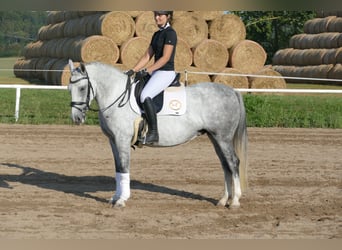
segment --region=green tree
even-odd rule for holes
[[[288,48],[290,39],[293,35],[303,33],[303,28],[306,21],[315,17],[316,16],[314,11],[234,11],[233,13],[241,17],[246,27],[247,36],[246,38],[257,42],[264,48],[267,53],[267,64],[271,63],[273,55],[280,49]]]
[[[47,16],[47,12],[43,11],[0,11],[0,56],[19,56],[23,47],[28,43],[37,39],[38,30],[42,26],[46,24]]]

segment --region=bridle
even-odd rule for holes
[[[128,103],[131,92],[131,88],[132,82],[131,84],[131,79],[128,75],[127,78],[126,85],[125,89],[118,98],[114,100],[111,104],[106,107],[102,109],[94,109],[90,107],[90,92],[95,98],[95,92],[92,85],[88,74],[86,70],[84,70],[85,74],[85,76],[75,80],[70,80],[70,84],[74,84],[78,82],[83,80],[87,80],[88,84],[86,101],[82,102],[81,101],[75,102],[77,101],[71,101],[70,105],[71,107],[76,109],[83,113],[84,113],[88,110],[95,112],[103,112],[107,110],[115,104],[120,100],[118,107],[120,108],[124,106]],[[82,109],[79,106],[82,105],[86,105],[86,108]]]

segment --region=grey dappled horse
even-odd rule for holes
[[[185,114],[180,116],[158,116],[159,142],[151,147],[160,147],[175,146],[189,141],[200,135],[206,133],[213,144],[224,171],[225,185],[225,191],[223,197],[219,200],[218,205],[226,206],[229,202],[230,207],[239,207],[240,203],[241,191],[247,189],[247,137],[245,108],[241,94],[226,85],[208,82],[186,86],[187,109]],[[71,112],[72,120],[77,124],[84,123],[86,113],[93,98],[98,102],[100,126],[103,132],[109,139],[115,161],[116,181],[116,192],[110,200],[110,203],[117,207],[123,207],[130,196],[130,168],[131,142],[134,132],[134,122],[140,115],[134,112],[129,104],[130,86],[128,76],[121,71],[112,66],[96,62],[80,65],[76,69],[70,60],[71,79],[68,88],[71,94]]]

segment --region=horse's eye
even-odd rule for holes
[[[80,91],[84,91],[85,89],[85,87],[81,87],[80,90]]]

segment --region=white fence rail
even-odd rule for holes
[[[18,121],[19,117],[20,101],[21,93],[21,89],[38,89],[45,90],[43,89],[54,90],[66,90],[67,88],[67,86],[54,86],[36,85],[5,85],[7,84],[1,85],[0,83],[0,88],[12,89],[16,89],[16,94],[15,111],[14,118],[15,116],[15,121]]]
[[[254,92],[265,93],[306,93],[311,94],[309,93],[316,94],[342,94],[342,90],[322,89],[245,89],[237,88],[236,90],[240,92],[246,92],[250,93]],[[21,89],[29,89],[52,90],[67,90],[67,86],[59,86],[31,85],[1,85],[0,83],[0,89],[4,88],[9,89],[16,89],[16,91],[15,114],[14,112],[15,121],[18,121],[19,117],[20,105]]]

